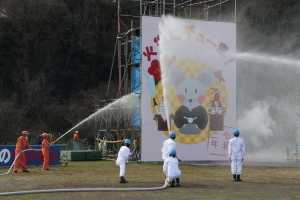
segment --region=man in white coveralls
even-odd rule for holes
[[[128,157],[131,155],[129,147],[131,143],[132,142],[128,139],[126,139],[123,146],[121,147],[119,151],[117,160],[116,161],[116,165],[120,167],[120,175],[119,173],[120,179],[120,183],[128,183],[124,177],[126,169],[125,167],[128,162]]]
[[[165,160],[167,158],[169,158],[169,153],[172,149],[176,149],[176,145],[175,141],[174,141],[176,137],[176,134],[173,130],[169,135],[170,138],[164,141],[163,146],[161,150],[162,154],[162,159]],[[181,161],[181,160],[177,158],[177,156],[175,157],[179,160],[177,161]]]
[[[175,158],[176,156],[176,151],[177,150],[173,149],[169,152],[169,157],[164,160],[163,171],[166,176],[167,176],[166,181],[171,187],[174,187],[174,183],[176,178],[176,186],[180,186],[179,180],[180,174],[181,176],[181,171],[179,170],[178,165],[179,163],[177,158]]]
[[[231,171],[233,175],[233,180],[236,181],[242,181],[240,178],[240,176],[242,172],[242,163],[244,159],[245,151],[245,147],[244,142],[240,137],[239,139],[240,131],[237,129],[236,128],[233,132],[234,138],[233,138],[229,141],[228,148],[228,152],[229,158],[231,161]]]

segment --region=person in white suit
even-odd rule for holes
[[[169,135],[169,139],[168,139],[164,141],[163,146],[161,150],[162,154],[162,159],[165,160],[167,158],[169,158],[169,153],[172,149],[176,149],[176,145],[175,141],[174,141],[176,137],[176,134],[173,130]],[[177,161],[181,161],[181,160],[177,158],[177,156],[175,157],[179,160]]]
[[[180,186],[179,177],[181,176],[181,172],[178,167],[179,163],[177,158],[176,157],[176,151],[175,149],[171,149],[169,153],[169,157],[164,160],[163,171],[166,176],[167,176],[166,181],[169,186],[174,187],[175,180],[176,178],[176,186]]]
[[[228,148],[228,155],[231,162],[231,171],[233,175],[233,180],[236,181],[243,181],[240,179],[240,175],[242,174],[242,163],[244,159],[245,151],[245,145],[243,139],[239,138],[240,132],[237,128],[233,132],[234,138],[233,138],[229,141]]]
[[[128,183],[126,179],[124,178],[126,170],[126,165],[128,162],[128,157],[131,155],[129,147],[131,143],[132,142],[128,139],[126,139],[123,146],[120,148],[116,162],[116,165],[120,167],[120,174],[119,172],[120,179],[120,183]]]

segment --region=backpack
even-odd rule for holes
[[[43,137],[39,136],[36,138],[36,143],[37,145],[41,145],[42,143],[42,138]]]

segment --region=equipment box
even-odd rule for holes
[[[86,161],[87,159],[86,152],[84,151],[61,151],[61,157],[71,161]]]
[[[88,151],[86,152],[87,156],[87,160],[101,160],[102,158],[102,152],[100,151]]]
[[[78,150],[73,150],[69,151],[61,151],[61,157],[62,159],[66,159],[72,161],[79,161],[96,160],[101,160],[102,158],[102,152],[100,151],[96,151]]]

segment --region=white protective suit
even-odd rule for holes
[[[174,179],[179,178],[181,174],[181,172],[178,167],[178,162],[177,158],[171,157],[170,156],[164,160],[163,171],[164,173],[167,177],[167,181],[170,182]]]
[[[118,176],[122,177],[123,176],[124,178],[125,172],[125,167],[127,162],[128,164],[128,157],[131,153],[130,154],[130,149],[126,146],[122,146],[119,151],[117,160],[116,161],[116,166],[119,166],[120,168],[120,175]]]
[[[170,157],[169,153],[170,151],[171,150],[176,148],[176,144],[175,141],[170,138],[166,140],[165,140],[163,144],[163,146],[161,150],[162,154],[162,159],[165,160],[165,159]]]
[[[244,142],[241,138],[235,137],[229,141],[228,148],[228,155],[231,159],[231,168],[232,174],[236,174],[239,175],[242,173],[242,159],[244,158],[245,152],[245,147]]]

